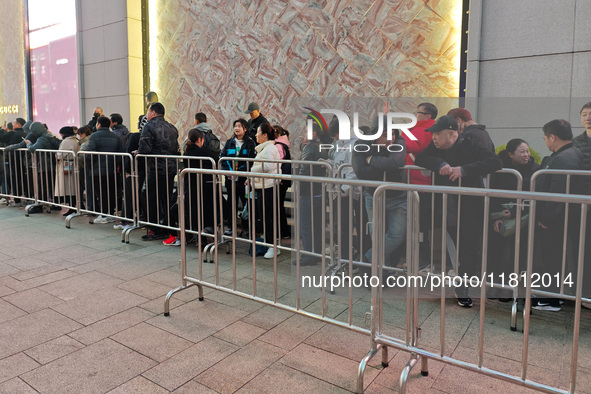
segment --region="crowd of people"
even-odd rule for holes
[[[95,108],[91,122],[79,128],[66,126],[59,130],[60,140],[41,123],[18,118],[0,131],[0,143],[5,147],[1,178],[3,195],[26,196],[33,186],[32,181],[24,176],[27,164],[17,150],[60,150],[56,155],[41,155],[37,167],[41,179],[51,179],[53,187],[40,187],[43,201],[53,200],[65,206],[63,215],[74,214],[77,194],[84,210],[99,213],[93,223],[114,223],[116,217],[122,219],[114,228],[125,229],[133,225],[131,164],[125,155],[100,155],[106,153],[126,153],[140,155],[135,172],[138,187],[140,219],[151,224],[142,240],[161,240],[168,246],[180,246],[179,234],[169,229],[178,227],[177,189],[174,182],[182,167],[212,169],[220,162],[220,169],[245,173],[224,177],[225,195],[218,195],[214,176],[193,174],[185,179],[185,198],[188,228],[212,236],[218,224],[225,235],[255,238],[261,233],[261,242],[276,246],[278,239],[292,236],[286,213],[286,196],[293,182],[253,176],[249,174],[292,174],[290,133],[279,125],[271,125],[261,113],[258,103],[250,103],[245,111],[249,119],[238,118],[232,124],[233,135],[222,146],[203,112],[195,114],[195,123],[184,141],[179,141],[179,131],[165,117],[165,109],[154,92],[146,94],[147,113],[138,119],[138,133],[130,133],[119,113],[104,116],[102,108]],[[301,159],[312,165],[300,165],[297,174],[302,176],[327,177],[322,161],[330,162],[335,169],[349,163],[337,175],[343,179],[424,185],[434,183],[438,185],[483,188],[490,173],[490,189],[518,190],[515,175],[496,171],[506,168],[517,170],[523,178],[522,191],[531,190],[533,173],[541,169],[591,170],[591,103],[584,104],[580,114],[585,133],[574,137],[569,122],[555,119],[543,126],[543,137],[551,155],[536,163],[525,140],[512,138],[498,155],[485,126],[478,124],[466,109],[456,108],[438,118],[438,108],[426,101],[417,106],[415,114],[417,122],[408,134],[395,130],[390,141],[385,127],[386,117],[376,118],[372,126],[361,129],[375,137],[368,149],[353,149],[366,140],[340,140],[338,118],[333,118],[327,128],[315,123],[312,129],[312,138],[301,147]],[[538,272],[560,273],[562,250],[566,250],[567,272],[576,274],[580,209],[574,206],[567,211],[564,203],[539,201],[536,210],[536,227],[532,230],[523,219],[529,214],[526,204],[515,199],[492,198],[490,202],[490,228],[487,248],[490,271],[498,275],[514,272],[514,254],[519,256],[519,269],[524,269],[528,245],[523,241],[516,247],[514,236],[516,217],[521,217],[519,237],[525,241],[530,230],[535,232],[534,258]],[[431,265],[431,241],[437,228],[447,233],[458,248],[458,275],[479,275],[482,258],[484,199],[473,195],[449,195],[445,207],[440,194],[420,193],[420,231],[424,234],[419,249],[420,268]],[[373,233],[374,189],[343,185],[338,189],[340,209],[331,211],[340,259],[372,262],[371,237]],[[298,263],[302,266],[318,265],[326,250],[326,208],[322,202],[335,197],[319,182],[299,182],[297,201],[302,257]],[[407,226],[407,197],[405,191],[387,191],[384,214],[385,224],[385,261],[394,265],[404,250]],[[588,179],[554,174],[537,177],[535,191],[564,193],[590,194]],[[467,285],[456,288],[458,304],[463,307],[473,306]],[[557,299],[537,299],[533,307],[545,310],[561,310]],[[78,162],[81,175],[75,183],[73,154],[87,151]],[[265,259],[280,255],[280,249],[271,245],[264,254]],[[404,165],[417,165],[425,170],[404,171]],[[397,150],[379,149],[391,143],[403,148]],[[338,214],[351,205],[352,215]],[[20,204],[17,197],[5,203]],[[442,220],[444,210],[447,215],[445,226]],[[332,150],[321,149],[331,143]]]

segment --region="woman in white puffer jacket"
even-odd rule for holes
[[[273,187],[277,185],[277,181],[269,179],[255,178],[253,180],[256,197],[256,206],[255,210],[256,216],[264,215],[265,231],[265,243],[274,244],[274,224],[276,221],[273,212]],[[267,121],[257,128],[256,140],[258,144],[255,148],[257,154],[254,160],[259,159],[280,160],[280,154],[275,144],[275,136],[274,129]],[[255,162],[251,168],[251,172],[256,173],[281,174],[281,163]],[[272,258],[281,252],[277,249],[270,247],[264,256],[266,258]]]

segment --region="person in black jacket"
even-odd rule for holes
[[[566,248],[566,275],[571,274],[570,278],[576,283],[577,254],[578,248],[580,208],[578,204],[569,205],[568,226],[564,226],[566,207],[564,203],[539,201],[536,204],[536,225],[534,256],[537,263],[534,272],[553,276],[562,271],[562,252]],[[547,147],[553,153],[542,160],[541,169],[580,170],[583,165],[583,157],[579,149],[574,146],[572,142],[573,135],[570,123],[559,118],[548,123],[543,126],[544,140]],[[565,194],[567,190],[567,176],[559,174],[546,174],[537,178],[535,190],[540,192],[557,193]],[[559,299],[537,299],[531,303],[534,309],[556,311],[560,310]],[[577,177],[572,177],[569,194],[581,194],[583,185]],[[547,291],[558,291],[555,281],[550,288],[543,288]],[[565,230],[567,234],[566,246],[563,243]]]
[[[247,135],[258,145],[256,142],[256,134],[259,126],[264,123],[269,121],[260,113],[260,109],[258,104],[254,102],[251,102],[248,107],[244,112],[250,115],[250,119],[248,120],[247,127]]]
[[[221,153],[220,157],[237,158],[254,158],[256,154],[255,148],[256,144],[250,137],[246,135],[247,123],[243,118],[233,121],[233,127],[234,135],[226,143]],[[226,177],[225,184],[228,195],[227,201],[228,203],[224,209],[226,218],[230,218],[227,229],[224,234],[227,235],[232,235],[233,221],[237,218],[232,213],[232,191],[235,187],[237,212],[239,215],[238,204],[239,200],[244,208],[248,202],[245,194],[245,183],[246,177],[240,177],[234,176],[232,177]],[[222,170],[228,170],[248,172],[253,163],[249,162],[234,160],[221,160],[221,166]],[[241,225],[243,234],[248,231],[248,224],[247,220],[243,219]]]
[[[396,129],[392,141],[387,141],[387,134],[385,126],[383,133],[374,141],[357,140],[355,147],[362,145],[370,144],[370,149],[366,152],[362,149],[354,148],[352,158],[352,165],[358,179],[395,183],[405,183],[406,175],[402,168],[406,163],[406,142]],[[396,266],[392,259],[392,255],[397,248],[403,244],[406,239],[407,223],[407,196],[405,192],[399,191],[386,191],[385,218],[386,231],[385,238],[385,261],[391,263],[384,265]],[[364,188],[365,205],[369,222],[373,221],[373,200],[374,188]],[[376,118],[371,134],[375,134],[378,129],[378,121],[385,125],[387,121],[385,115],[382,119]],[[372,252],[370,248],[365,254],[364,258],[366,262],[372,262]],[[370,226],[370,232],[373,237],[373,226]]]
[[[213,233],[214,219],[214,193],[213,176],[210,174],[201,174],[200,178],[197,174],[189,174],[185,179],[185,200],[185,229],[209,233]],[[219,157],[205,145],[205,133],[201,130],[194,128],[189,131],[187,137],[185,153],[184,153],[186,168],[191,168],[212,169],[212,165],[211,161],[205,158],[212,158],[216,163]],[[163,241],[163,245],[168,246],[180,246],[180,238],[178,234],[174,233],[170,233],[167,239]],[[178,208],[175,204],[171,209],[170,215],[172,223],[178,221]],[[201,223],[197,222],[201,216]],[[198,182],[200,182],[201,187],[198,187]],[[219,219],[219,207],[217,211]],[[201,195],[198,194],[200,188]]]
[[[465,137],[470,136],[484,147],[494,153],[495,151],[495,147],[485,126],[477,123],[473,120],[469,111],[463,108],[456,108],[449,111],[447,115],[455,118],[458,123],[458,132]]]
[[[432,143],[421,153],[416,158],[417,165],[428,169],[436,173],[435,182],[440,185],[451,186],[460,186],[467,187],[483,188],[483,177],[502,168],[501,159],[488,149],[484,147],[472,136],[459,135],[457,120],[450,116],[443,116],[432,126],[426,130],[432,132]],[[447,207],[441,207],[441,202],[436,203],[434,215],[440,214],[442,209],[447,209],[448,214],[447,231],[453,239],[457,233],[457,225],[460,231],[459,236],[460,246],[458,251],[460,267],[455,272],[461,276],[465,274],[469,276],[480,274],[481,261],[484,201],[481,197],[471,196],[462,196],[460,201],[455,195],[449,195]],[[468,286],[457,287],[458,304],[463,307],[472,307],[472,300],[468,295]],[[460,207],[460,222],[457,223],[458,204]],[[440,195],[436,195],[436,201],[439,200]]]
[[[92,185],[86,185],[88,206],[93,210],[100,208],[100,214],[94,220],[95,224],[113,223],[114,219],[105,217],[101,214],[111,215],[117,210],[115,197],[118,189],[122,185],[117,185],[115,175],[117,167],[120,163],[120,158],[114,156],[89,154],[85,156],[85,171],[92,173],[93,179]],[[119,137],[109,129],[111,122],[108,117],[102,116],[97,119],[97,131],[91,134],[88,142],[87,151],[92,152],[104,152],[119,153],[124,151],[123,143]]]
[[[168,219],[170,195],[178,169],[177,160],[161,158],[155,159],[151,157],[148,161],[148,169],[146,183],[148,222],[167,225]],[[152,155],[179,155],[178,132],[175,126],[164,119],[165,109],[161,103],[156,102],[151,104],[147,113],[148,122],[142,130],[137,153]],[[147,234],[142,237],[145,241],[166,238],[166,231],[157,226],[150,226]],[[158,215],[159,206],[163,209],[162,215]]]

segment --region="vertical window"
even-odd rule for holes
[[[80,121],[78,78],[78,64],[76,34],[76,11],[75,0],[28,0],[29,32],[33,112],[34,120],[46,123],[52,132],[57,133],[61,127],[68,125],[78,126]]]

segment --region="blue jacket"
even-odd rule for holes
[[[255,144],[253,140],[244,134],[243,140],[243,144],[238,155],[239,158],[252,158],[256,157]],[[224,170],[248,171],[248,167],[252,167],[252,162],[232,160],[221,160],[221,168]],[[234,137],[227,141],[219,157],[227,157],[236,158],[236,138]]]

